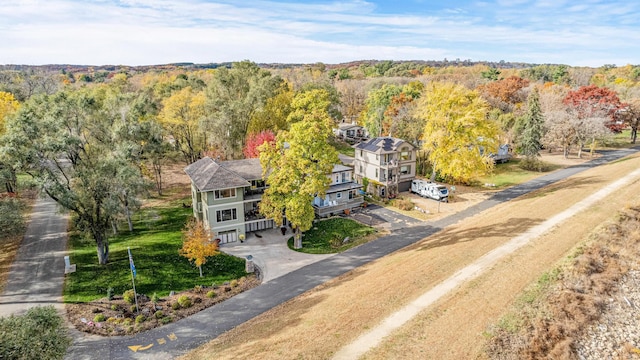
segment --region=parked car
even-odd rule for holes
[[[419,195],[426,198],[430,198],[439,201],[448,202],[448,198],[449,192],[446,186],[437,184],[429,181],[417,179],[412,181],[410,191]]]

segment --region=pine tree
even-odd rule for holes
[[[544,135],[544,118],[540,107],[539,96],[537,89],[534,89],[529,96],[527,104],[528,108],[522,122],[522,133],[520,137],[519,149],[523,155],[530,159],[537,157],[542,144],[541,140]]]

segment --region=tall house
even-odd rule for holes
[[[377,137],[361,143],[355,146],[355,157],[354,164],[355,178],[358,183],[362,184],[363,177],[369,179],[369,189],[364,189],[370,191],[382,197],[394,197],[400,192],[410,190],[411,180],[415,179],[416,167],[416,151],[415,146],[403,140],[391,137]]]

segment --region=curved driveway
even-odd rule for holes
[[[450,225],[496,205],[558,181],[592,167],[635,153],[638,149],[621,150],[604,152],[602,157],[587,163],[554,172],[517,186],[498,192],[491,198],[461,212],[438,221],[410,227],[392,229],[392,234],[309,265],[269,281],[257,287],[236,296],[231,300],[216,305],[197,314],[174,323],[133,336],[102,338],[84,335],[76,339],[67,356],[68,359],[171,359],[177,357],[252,318],[312,288],[369,262],[412,244],[427,236],[431,235]]]

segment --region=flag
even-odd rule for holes
[[[129,247],[128,249],[129,261],[131,272],[132,270],[133,277],[136,277],[136,270],[132,257],[132,255]]]

